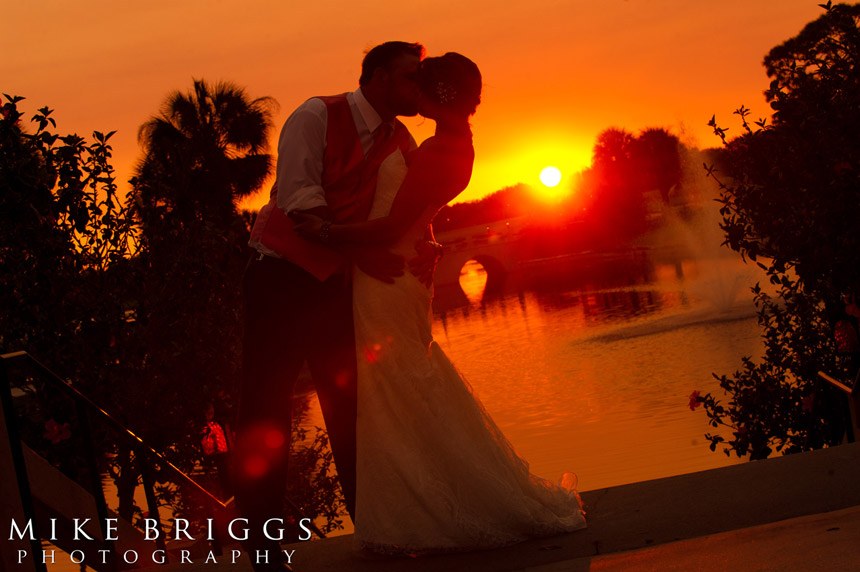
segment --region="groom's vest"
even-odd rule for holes
[[[382,144],[375,144],[365,158],[354,119],[345,93],[337,96],[318,97],[325,103],[327,112],[326,143],[323,158],[322,184],[326,201],[333,214],[334,221],[340,223],[360,222],[366,220],[372,205],[379,167],[383,160],[399,148],[404,155],[409,150],[412,140],[406,127],[396,119],[394,131]],[[251,234],[251,242],[257,242],[307,270],[319,279],[324,280],[343,266],[344,260],[332,251],[318,244],[299,238],[293,231],[292,221],[277,205],[277,188],[273,188],[268,203],[260,211],[255,221]]]

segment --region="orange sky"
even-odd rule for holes
[[[567,176],[587,166],[596,134],[615,125],[633,131],[652,126],[665,126],[700,148],[718,144],[705,125],[712,114],[733,126],[731,112],[742,103],[752,108],[754,117],[768,115],[762,94],[768,82],[761,63],[764,54],[823,13],[816,0],[538,0],[519,1],[489,0],[419,2],[318,0],[301,4],[292,0],[147,0],[143,2],[29,0],[4,3],[0,24],[3,49],[0,64],[0,92],[24,96],[27,115],[45,104],[55,109],[59,133],[118,130],[112,141],[119,181],[126,182],[139,155],[137,128],[158,109],[169,90],[189,90],[192,78],[232,81],[246,87],[251,96],[273,96],[280,104],[273,140],[289,112],[307,97],[355,89],[363,50],[393,38],[424,43],[430,56],[456,50],[472,58],[482,69],[485,85],[482,105],[474,119],[476,161],[472,183],[457,201],[472,200],[519,181],[537,185],[540,168],[553,163]],[[406,121],[420,142],[432,132],[432,122]],[[265,201],[263,192],[246,206],[257,208]]]

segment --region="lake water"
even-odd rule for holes
[[[679,261],[675,264],[655,265],[572,281],[541,279],[488,300],[481,298],[486,276],[482,266],[470,261],[463,270],[460,283],[471,303],[434,314],[434,337],[461,371],[500,428],[537,475],[554,480],[567,470],[578,474],[580,490],[589,490],[724,466],[739,462],[718,450],[712,453],[703,434],[713,431],[704,412],[687,407],[692,390],[722,393],[712,373],[730,374],[740,367],[742,356],[760,357],[763,348],[748,286],[761,278],[735,258],[726,258],[704,262]],[[312,403],[308,426],[323,424],[317,403]],[[561,266],[548,275],[568,275]]]

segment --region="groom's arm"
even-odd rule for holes
[[[279,136],[276,171],[277,206],[285,213],[295,210],[310,212],[324,218],[331,218],[322,184],[323,160],[326,142],[327,110],[324,101],[312,97],[299,106],[286,120]]]
[[[330,243],[325,246],[345,257],[348,261],[354,264],[366,274],[385,283],[393,283],[395,278],[404,275],[405,261],[403,257],[392,253],[383,247],[371,245],[352,243]],[[324,221],[332,221],[332,213],[327,206],[295,212],[313,215]]]
[[[383,245],[391,244],[406,232],[431,203],[446,202],[449,197],[441,193],[451,193],[452,183],[443,157],[429,149],[425,154],[416,155],[401,186],[388,215],[363,222],[347,224],[333,224],[324,217],[306,217],[298,212],[289,213],[295,224],[295,231],[304,238],[321,242],[337,249],[346,245]],[[428,288],[432,286],[435,266],[443,248],[433,240],[432,227],[428,226],[425,232],[425,240],[416,241],[417,256],[409,260],[410,270]],[[469,179],[465,170],[461,174],[463,188]]]
[[[383,246],[392,244],[402,237],[432,205],[448,203],[449,195],[459,182],[464,189],[469,178],[460,176],[461,181],[455,176],[463,174],[452,171],[450,151],[435,145],[431,146],[428,140],[414,153],[407,172],[398,190],[387,215],[365,221],[345,224],[333,224],[288,212],[296,224],[295,230],[300,236],[328,244],[347,244],[351,243],[372,244]]]
[[[286,213],[295,210],[317,216],[331,222],[333,215],[327,203],[322,185],[323,160],[327,122],[327,110],[323,101],[317,98],[311,98],[298,107],[285,122],[279,137],[276,173],[277,206]],[[384,282],[390,283],[404,272],[404,259],[381,248],[370,248],[351,245],[328,245],[369,275]]]

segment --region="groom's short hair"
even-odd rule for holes
[[[362,86],[366,84],[371,80],[376,69],[387,67],[398,58],[404,55],[414,55],[420,59],[424,57],[425,50],[423,45],[419,43],[411,43],[399,41],[389,41],[374,47],[367,52],[362,62],[362,70],[358,85]]]

